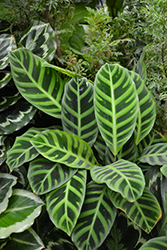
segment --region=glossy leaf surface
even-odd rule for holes
[[[8,200],[12,193],[12,187],[16,184],[17,180],[17,178],[16,177],[9,174],[1,173],[0,174],[0,195],[1,193],[0,198],[0,214],[7,208],[8,204]]]
[[[100,185],[92,181],[87,185],[85,201],[84,202],[83,207],[76,226],[74,229],[72,236],[72,239],[78,249],[87,250],[94,250],[98,248],[103,242],[109,233],[111,229],[115,219],[116,215],[116,210],[110,201],[107,192],[107,187],[104,185]]]
[[[12,74],[15,83],[20,92],[26,100],[39,109],[48,114],[54,117],[59,118],[61,117],[61,101],[64,85],[62,80],[58,74],[52,69],[42,65],[43,60],[39,57],[35,55],[30,51],[22,48],[10,53],[10,62]]]
[[[112,190],[118,192],[125,198],[129,201],[134,201],[139,198],[142,194],[144,189],[145,183],[144,177],[142,172],[141,170],[136,164],[122,159],[115,162],[109,165],[103,166],[95,166],[89,171],[91,171],[91,175],[93,180],[98,183],[104,183]]]
[[[98,125],[100,132],[106,143],[109,147],[114,155],[116,156],[118,152],[121,148],[131,136],[135,128],[136,124],[136,120],[138,112],[138,98],[135,87],[134,83],[131,78],[126,69],[116,64],[114,65],[105,64],[101,67],[96,76],[95,83],[95,112]]]
[[[41,210],[41,206],[43,205],[43,201],[41,199],[31,192],[20,189],[15,189],[12,195],[9,200],[9,204],[7,209],[1,214],[0,215],[0,238],[2,239],[8,237],[11,233],[15,233],[22,232],[26,229],[30,227],[34,222],[34,219],[40,214]]]
[[[40,154],[41,154],[46,158],[54,162],[58,162],[66,165],[70,167],[76,168],[89,169],[95,164],[96,160],[93,154],[92,150],[86,142],[82,140],[78,137],[72,134],[63,131],[55,130],[50,130],[38,134],[31,142]]]
[[[166,164],[167,160],[167,143],[158,143],[153,145],[152,145],[144,149],[144,150],[140,158],[138,159],[143,163],[147,163],[151,165],[162,165]]]
[[[95,117],[93,100],[94,94],[93,95],[94,86],[85,78],[73,78],[65,85],[65,90],[62,101],[62,120],[63,130],[67,132],[70,132],[76,135],[80,138],[84,140],[91,146],[95,141],[97,136],[98,128],[97,130],[97,125]]]
[[[167,248],[167,240],[166,236],[162,237],[156,237],[152,239],[151,239],[145,243],[143,245],[139,250],[166,250]]]
[[[56,189],[47,195],[46,196],[46,200],[47,208],[49,215],[50,218],[56,227],[64,231],[69,235],[71,235],[73,228],[74,228],[80,213],[84,199],[85,195],[86,183],[86,170],[80,170],[66,183],[62,186],[57,189]]]
[[[28,176],[29,182],[34,193],[38,194],[42,194],[47,193],[59,187],[65,183],[76,173],[77,169],[73,169],[66,166],[62,164],[49,161],[49,160],[44,158],[40,156],[30,162],[28,173]]]
[[[149,190],[145,188],[145,189],[142,196],[136,201],[132,203],[123,198],[122,197],[119,193],[116,193],[110,190],[108,190],[109,195],[110,199],[116,208],[120,209],[124,212],[125,212],[129,219],[131,220],[145,231],[145,232],[150,233],[153,228],[162,216],[161,209],[159,204],[155,197]]]

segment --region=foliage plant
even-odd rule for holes
[[[0,249],[27,249],[31,250],[42,249],[80,249],[84,250],[105,249],[138,249],[143,250],[153,247],[157,250],[167,248],[166,232],[167,168],[167,144],[165,138],[153,128],[156,116],[155,101],[145,84],[146,72],[142,59],[135,65],[133,72],[118,64],[105,64],[101,67],[92,81],[75,73],[61,68],[51,63],[57,46],[55,42],[52,28],[46,24],[40,22],[29,28],[19,42],[20,49],[13,36],[6,34],[1,35],[0,40],[2,46],[0,61],[1,68],[0,137],[1,162],[0,185],[1,194],[0,203]],[[71,77],[67,82],[63,76]],[[45,125],[47,119],[50,123]]]

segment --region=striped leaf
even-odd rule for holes
[[[1,173],[0,174],[0,195],[1,193],[0,198],[0,214],[4,211],[5,211],[8,205],[8,200],[12,193],[12,187],[16,184],[17,180],[17,178],[16,177],[9,174]]]
[[[165,236],[161,236],[163,237],[156,237],[151,239],[142,245],[142,247],[138,250],[166,250],[167,248],[167,237]]]
[[[167,163],[163,165],[160,169],[161,173],[167,178]]]
[[[17,168],[23,165],[23,164],[32,160],[40,154],[38,152],[30,142],[31,139],[41,131],[41,129],[34,128],[30,128],[29,130],[22,135],[16,138],[16,139],[12,147],[7,153],[7,160],[6,162],[11,172],[16,168]]]
[[[98,128],[97,130],[97,125],[95,117],[93,100],[94,94],[93,95],[94,87],[86,78],[72,78],[66,85],[62,101],[62,120],[63,130],[67,132],[70,132],[76,135],[80,138],[84,140],[91,146],[95,141],[97,136]]]
[[[20,129],[26,125],[28,124],[35,114],[36,110],[36,109],[25,100],[23,98],[18,101],[18,102],[2,112],[1,111],[0,128],[0,134],[9,134]]]
[[[4,73],[0,72],[0,88],[2,88],[8,84],[12,77],[11,73]]]
[[[162,165],[166,164],[167,160],[167,143],[156,143],[158,144],[154,144],[145,148],[140,158],[139,157],[140,162],[145,163],[147,163],[151,165],[158,165],[162,166]]]
[[[13,35],[5,34],[1,34],[0,37],[0,49],[1,47],[0,54],[0,69],[3,69],[8,65],[9,61],[9,57],[8,53],[13,50],[16,49],[15,39]]]
[[[124,212],[125,212],[129,219],[131,220],[140,227],[147,233],[150,233],[153,228],[162,216],[161,209],[159,204],[155,197],[149,190],[145,188],[142,196],[136,201],[132,203],[123,198],[122,197],[119,193],[116,193],[109,189],[108,188],[108,192],[110,199],[116,208],[120,209]]]
[[[15,233],[10,236],[10,240],[5,247],[5,250],[20,250],[24,249],[29,250],[40,250],[44,248],[42,241],[34,230],[31,227],[25,231],[24,232],[15,234]]]
[[[49,215],[50,218],[56,227],[64,231],[69,235],[71,235],[72,231],[75,226],[81,210],[85,195],[86,183],[86,170],[80,170],[65,184],[57,189],[46,195],[46,204]]]
[[[95,112],[99,129],[102,136],[114,155],[115,157],[121,148],[131,136],[135,128],[136,124],[136,120],[138,112],[138,98],[133,80],[131,78],[126,69],[116,64],[114,65],[105,64],[98,72],[96,76],[95,83]]]
[[[156,116],[156,109],[155,102],[150,91],[146,88],[144,80],[136,73],[132,71],[129,71],[129,73],[134,82],[136,86],[137,93],[139,98],[139,109],[136,126],[135,137],[135,141],[136,145],[150,132],[154,124]]]
[[[116,210],[110,201],[107,192],[107,188],[105,185],[101,185],[97,184],[92,181],[87,186],[86,195],[82,210],[80,215],[76,226],[72,234],[72,239],[78,249],[87,250],[94,250],[98,248],[103,242],[109,233],[111,229],[115,219],[116,215]]]
[[[84,169],[89,169],[95,164],[96,160],[94,156],[93,152],[89,145],[78,137],[72,134],[63,131],[55,130],[50,130],[38,134],[31,142],[40,154],[44,156],[46,158],[54,162],[58,162],[66,165],[70,167]]]
[[[98,154],[98,156],[103,163],[105,162],[106,150],[107,147],[100,133],[98,133],[96,140],[94,144],[94,148],[97,150]]]
[[[42,66],[43,60],[26,49],[21,48],[14,51],[10,53],[10,62],[12,74],[15,83],[19,91],[25,99],[33,105],[47,114],[57,118],[61,118],[61,101],[63,90],[64,85],[62,80],[58,74],[53,69],[46,67]]]
[[[139,198],[142,194],[144,189],[145,183],[144,177],[142,172],[140,168],[134,163],[122,159],[117,161],[112,164],[104,166],[95,166],[90,170],[92,178],[96,183],[104,183],[112,190],[120,193],[123,197],[132,202]]]
[[[77,169],[68,168],[68,167],[62,164],[52,162],[40,156],[34,160],[30,162],[28,173],[28,179],[32,189],[34,193],[39,194],[39,195],[47,193],[59,187],[68,181],[77,171]]]
[[[22,36],[21,40],[18,42],[21,44],[26,48],[31,51],[38,56],[48,61],[51,61],[53,58],[54,57],[57,46],[54,36],[54,31],[50,25],[48,24],[50,23],[44,23],[40,21],[36,21],[26,29]]]
[[[1,214],[0,215],[0,239],[3,239],[7,237],[12,233],[15,233],[22,232],[27,229],[34,223],[34,219],[40,214],[42,205],[43,205],[43,202],[39,197],[32,193],[28,191],[21,189],[15,189],[12,195],[9,200],[9,204],[7,209]]]
[[[7,153],[10,148],[10,143],[8,139],[6,140],[5,140],[4,144],[0,146],[0,165],[2,165],[2,163],[6,160],[7,156]]]

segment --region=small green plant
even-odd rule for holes
[[[65,249],[76,249],[89,250],[118,248],[120,244],[130,250],[135,249],[144,250],[155,245],[154,249],[159,250],[161,242],[166,247],[166,212],[167,143],[164,137],[152,128],[156,119],[155,102],[145,83],[145,67],[140,60],[132,72],[117,64],[105,64],[99,69],[93,82],[73,72],[67,71],[47,62],[52,60],[56,48],[52,35],[33,36],[34,28],[31,27],[21,40],[22,48],[15,49],[16,44],[11,46],[14,38],[9,36],[7,41],[5,36],[0,37],[4,47],[5,57],[0,61],[4,70],[10,61],[11,72],[7,73],[1,81],[1,92],[5,94],[1,106],[0,134],[2,167],[0,176],[2,193],[0,203],[0,248],[7,250],[14,246],[13,249],[25,249],[25,245],[31,250],[42,248],[44,243],[47,250],[54,246],[61,248],[64,237]],[[35,114],[39,110],[53,119],[52,126],[43,127],[43,122],[36,121]],[[52,30],[42,23],[35,27],[42,29],[44,33],[52,34]],[[72,78],[66,84],[56,70]],[[17,87],[16,93],[9,97],[7,87]],[[13,134],[13,145],[9,150],[11,135]],[[61,240],[56,236],[61,234]],[[123,237],[125,232],[128,237]],[[24,132],[20,131],[24,126]]]

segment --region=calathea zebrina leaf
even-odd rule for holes
[[[156,109],[155,102],[150,91],[147,88],[144,81],[138,74],[132,71],[129,71],[129,73],[135,84],[137,93],[139,98],[139,109],[136,126],[135,133],[135,141],[136,145],[150,132],[154,124],[156,116]]]
[[[81,169],[90,169],[96,163],[96,159],[95,158],[92,150],[88,144],[75,135],[63,131],[55,130],[47,130],[49,131],[42,132],[37,135],[31,142],[40,154],[44,156],[46,158],[54,162],[58,162],[66,165],[70,167]]]
[[[72,235],[72,239],[78,249],[87,250],[94,250],[98,248],[103,242],[106,238],[110,231],[114,222],[116,215],[116,209],[111,202],[108,196],[107,191],[107,186],[98,184],[92,181],[87,184],[86,191],[86,195],[82,209],[78,220],[76,226],[73,231]]]
[[[17,88],[24,98],[33,105],[47,114],[57,118],[61,118],[61,100],[63,92],[64,85],[63,81],[60,76],[56,73],[54,69],[48,67],[44,67],[42,64],[43,60],[39,57],[35,55],[30,51],[22,48],[10,53],[10,64],[13,78]]]
[[[26,48],[28,49],[38,56],[48,61],[51,61],[53,58],[54,57],[57,46],[54,36],[54,32],[52,28],[49,23],[44,23],[40,21],[36,21],[26,29],[21,38],[19,42],[21,44]]]
[[[86,170],[79,170],[76,174],[72,176],[70,180],[60,187],[56,189],[50,193],[46,195],[46,204],[49,215],[50,218],[56,227],[64,231],[69,235],[71,235],[72,231],[76,224],[81,211],[81,210],[85,196],[86,184],[87,174]]]
[[[125,199],[121,196],[121,194],[115,192],[108,188],[108,192],[110,199],[115,207],[122,210],[128,217],[131,220],[140,227],[147,233],[150,233],[153,228],[161,218],[162,214],[160,206],[157,200],[153,194],[146,188],[145,188],[143,193],[141,197],[137,200],[134,202],[130,202]]]
[[[63,130],[67,132],[70,132],[75,134],[80,138],[84,140],[91,146],[95,142],[97,135],[98,130],[96,121],[95,117],[93,100],[94,98],[94,86],[85,78],[73,78],[66,84],[62,102],[62,120]]]
[[[4,87],[4,86],[8,84],[12,77],[11,73],[6,73],[0,72],[0,89]]]
[[[112,190],[121,193],[121,195],[129,201],[133,202],[134,201],[138,199],[142,194],[144,189],[145,183],[144,177],[142,172],[140,168],[134,163],[121,159],[109,165],[103,166],[95,166],[90,170],[92,178],[95,182],[100,183],[104,183]]]
[[[11,106],[7,109],[1,112],[0,127],[0,134],[8,134],[12,133],[17,130],[21,129],[23,127],[28,124],[35,114],[36,110],[36,108],[30,104],[25,100],[22,97],[21,99],[17,101],[14,105]]]
[[[13,50],[16,49],[15,39],[13,35],[7,34],[1,34],[0,37],[0,49],[1,47],[0,54],[0,69],[3,69],[8,65],[9,61],[9,57],[8,53]]]
[[[30,162],[28,173],[28,177],[30,185],[34,193],[38,194],[42,194],[47,193],[59,187],[68,181],[77,171],[77,169],[71,168],[68,167],[62,164],[53,162],[41,156],[37,157],[37,158]]]
[[[167,240],[166,236],[161,236],[163,237],[156,237],[151,239],[145,243],[143,245],[139,250],[166,250],[167,248]]]
[[[131,136],[135,128],[136,124],[136,120],[138,112],[138,98],[136,90],[135,85],[129,74],[127,70],[121,66],[116,64],[110,65],[105,63],[98,72],[95,79],[95,94],[94,98],[95,108],[95,113],[98,126],[101,134],[106,143],[114,155],[115,157],[121,148]]]

